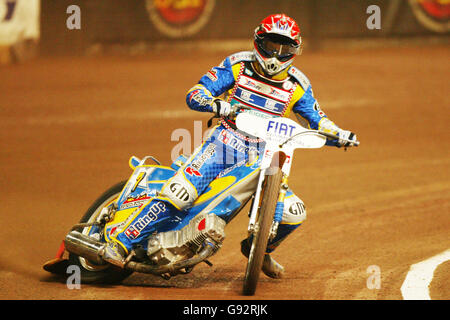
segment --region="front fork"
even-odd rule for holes
[[[274,216],[274,220],[270,231],[269,240],[272,240],[276,236],[279,224],[281,222],[284,208],[284,201],[288,188],[288,175],[283,174],[278,197],[277,203]],[[251,208],[249,221],[248,230],[249,235],[255,234],[258,230],[259,227],[256,222],[258,213],[263,183],[264,183],[265,175],[267,169],[262,169],[260,172],[257,188],[253,201]]]
[[[284,209],[284,202],[285,198],[288,188],[288,176],[283,173],[283,176],[281,182],[277,203],[274,216],[274,221],[272,225],[269,237],[269,240],[273,240],[276,236],[279,224],[282,220],[283,213]]]

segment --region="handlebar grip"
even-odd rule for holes
[[[329,138],[338,140],[339,138],[340,137],[334,134],[321,131],[318,131],[318,133],[325,136]]]
[[[234,117],[235,116],[236,116],[239,111],[244,110],[250,110],[253,108],[240,104],[234,104],[232,107],[232,112],[231,110],[230,116]]]
[[[321,131],[317,131],[321,134],[325,136],[334,140],[336,139],[337,140],[341,139],[340,137],[334,134]],[[359,146],[360,142],[356,140],[355,141],[346,139],[346,141],[351,143],[355,146]]]

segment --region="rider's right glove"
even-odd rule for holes
[[[215,99],[212,105],[213,112],[218,116],[221,117],[226,117],[230,114],[232,109],[231,105],[227,102],[221,99]]]
[[[339,140],[337,142],[337,146],[340,147],[350,147],[355,145],[352,141],[356,142],[357,140],[356,134],[353,133],[353,132],[345,130],[340,130],[337,135],[339,136]]]

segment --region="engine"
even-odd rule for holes
[[[154,264],[161,265],[172,263],[189,258],[196,254],[201,248],[204,241],[208,238],[215,243],[215,247],[214,254],[220,248],[225,237],[224,230],[226,223],[223,219],[212,213],[202,213],[193,218],[186,226],[179,230],[165,232],[154,235],[149,238],[148,243],[147,255]]]

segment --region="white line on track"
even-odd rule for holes
[[[450,249],[449,249],[439,254],[421,262],[411,265],[410,269],[401,287],[401,292],[404,300],[431,300],[429,292],[429,286],[433,278],[434,272],[438,265],[450,259]]]

